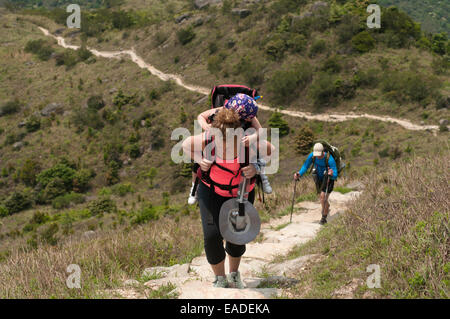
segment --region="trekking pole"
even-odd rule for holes
[[[298,180],[296,179],[294,183],[294,189],[292,203],[291,212],[290,219],[290,223],[292,223],[292,217],[294,205],[295,199],[296,188],[297,182]]]
[[[322,218],[323,216],[323,215],[326,203],[327,203],[329,195],[328,191],[329,181],[329,177],[328,172],[325,172],[324,177],[325,179],[325,175],[327,180],[325,192],[325,199],[324,204],[322,208]]]

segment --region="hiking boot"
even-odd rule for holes
[[[327,216],[322,216],[322,218],[319,223],[321,224],[319,225],[323,225],[327,223]]]
[[[189,193],[188,203],[189,205],[193,205],[197,202],[197,198],[196,195],[192,195],[195,184],[193,183],[192,182],[192,186]]]
[[[228,282],[226,278],[227,277],[221,276],[216,276],[216,278],[214,282],[213,281],[214,287],[219,288],[228,288],[229,286]]]
[[[227,277],[228,277],[228,282],[230,283],[230,287],[233,288],[241,289],[245,288],[244,285],[241,280],[239,271],[235,272],[231,272]]]

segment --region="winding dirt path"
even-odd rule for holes
[[[368,114],[356,114],[352,112],[344,114],[335,113],[327,114],[312,114],[307,112],[284,110],[280,110],[281,113],[289,116],[303,118],[310,120],[317,120],[327,122],[341,122],[353,119],[364,118],[386,122],[394,123],[399,125],[406,129],[418,131],[423,130],[439,130],[438,125],[418,125],[404,119],[399,119],[386,116],[380,116]],[[88,47],[88,50],[92,52],[95,56],[107,58],[119,58],[123,55],[128,55],[134,63],[135,63],[141,68],[147,69],[152,74],[164,81],[171,80],[188,90],[206,95],[208,95],[211,89],[191,84],[185,83],[180,75],[172,74],[167,74],[159,70],[152,65],[144,61],[141,57],[137,55],[133,48],[131,50],[113,51],[100,51]],[[77,50],[79,46],[67,44],[63,37],[53,35],[46,29],[41,27],[37,27],[47,36],[53,37],[61,47]],[[266,105],[258,103],[259,107],[264,110],[274,112],[276,109]]]

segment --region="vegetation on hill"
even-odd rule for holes
[[[396,6],[407,13],[415,20],[421,23],[422,27],[429,32],[438,33],[445,32],[450,36],[450,19],[449,21],[450,4],[448,1],[436,0],[378,0],[377,3],[384,6]]]

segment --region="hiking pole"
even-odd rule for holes
[[[324,204],[322,208],[322,217],[325,215],[323,215],[325,208],[325,206],[328,200],[329,195],[328,191],[329,183],[329,178],[330,178],[327,171],[324,174],[324,179],[326,175],[327,183],[326,181],[325,198]],[[323,182],[322,184],[322,189],[323,187]]]
[[[291,212],[290,219],[290,223],[292,223],[292,217],[294,205],[295,199],[296,188],[297,182],[299,180],[295,179],[294,185],[294,189],[292,203]]]

